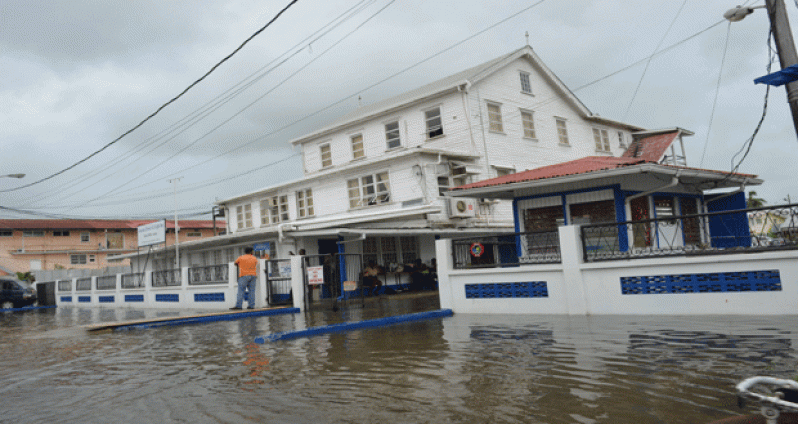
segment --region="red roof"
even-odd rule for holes
[[[13,229],[57,229],[70,230],[91,229],[96,230],[115,229],[136,229],[138,226],[158,221],[156,220],[82,220],[60,219],[0,219],[0,228]],[[178,223],[181,228],[188,229],[206,229],[213,228],[213,220],[179,220]],[[174,228],[174,220],[166,220],[166,228]],[[217,228],[224,227],[225,221],[217,221]]]
[[[515,183],[580,174],[597,171],[617,168],[649,162],[636,158],[613,157],[597,156],[590,156],[571,161],[542,167],[517,173],[465,185],[454,188],[453,190],[484,187]]]
[[[453,188],[452,190],[457,190],[486,187],[560,177],[614,169],[648,163],[657,165],[656,161],[638,158],[620,157],[590,156],[571,161],[547,166],[465,185]],[[701,169],[688,167],[658,164],[662,166],[679,169],[689,169],[715,173],[723,175],[731,175],[756,178],[756,175],[737,173],[732,174],[722,171]]]
[[[635,140],[623,154],[622,157],[633,158],[638,158],[654,162],[659,162],[678,135],[679,131],[651,136]]]

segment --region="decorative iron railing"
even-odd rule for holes
[[[97,290],[116,290],[116,275],[110,275],[108,276],[103,276],[97,277]]]
[[[589,262],[623,259],[644,258],[681,255],[722,254],[771,250],[798,249],[798,204],[787,205],[667,217],[618,223],[587,224],[580,227],[584,261]]]
[[[80,278],[76,280],[76,291],[90,291],[91,289],[91,277],[87,278]]]
[[[229,269],[227,264],[220,265],[213,265],[209,266],[193,267],[189,269],[189,285],[195,285],[220,284],[227,284],[229,277]]]
[[[181,269],[170,269],[168,270],[161,270],[152,272],[152,286],[154,287],[181,286]]]
[[[145,285],[145,273],[129,273],[127,274],[123,274],[121,280],[121,287],[124,289],[130,289],[143,288]]]
[[[525,264],[561,263],[561,258],[558,231],[545,231],[543,232],[509,233],[485,237],[472,237],[452,240],[453,261],[455,269],[476,268],[488,268],[514,266]]]

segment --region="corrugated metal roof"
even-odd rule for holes
[[[731,173],[714,170],[659,164],[655,161],[640,158],[618,157],[591,156],[571,161],[543,167],[465,185],[453,188],[452,190],[460,190],[495,186],[575,175],[645,164],[653,164],[664,167],[679,169],[694,170],[715,173],[721,175],[732,175],[753,178],[757,177],[751,174]]]
[[[633,158],[638,158],[654,162],[659,162],[663,157],[665,153],[679,134],[679,130],[673,132],[646,137],[635,140],[623,154],[622,157]]]
[[[0,219],[0,228],[23,230],[24,229],[31,229],[72,230],[91,229],[95,230],[116,229],[136,229],[138,226],[158,221],[156,220],[81,220],[59,219]],[[179,227],[186,229],[206,229],[213,228],[213,220],[179,220]],[[167,220],[166,223],[167,228],[174,228],[174,221]],[[217,221],[217,228],[224,227],[225,221]]]

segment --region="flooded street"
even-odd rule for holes
[[[88,334],[81,325],[153,317],[170,312],[66,308],[0,314],[1,395],[0,422],[199,422],[218,423],[268,422],[365,423],[702,423],[740,413],[733,393],[734,385],[743,378],[756,375],[796,378],[798,317],[597,317],[461,315],[376,329],[259,344],[251,343],[257,336],[311,326],[437,309],[437,297],[420,296],[315,313],[253,318],[217,323]]]

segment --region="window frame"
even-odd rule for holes
[[[237,229],[248,229],[253,227],[252,218],[252,206],[251,202],[246,204],[236,206],[236,215]]]
[[[202,237],[202,232],[200,231],[188,231],[185,233],[186,237]]]
[[[532,90],[531,85],[530,73],[525,71],[519,71],[519,75],[521,87],[521,93],[532,95],[533,94]]]
[[[426,139],[429,140],[437,139],[444,136],[445,134],[443,126],[442,109],[440,105],[424,110],[423,113],[424,113],[425,131]],[[438,120],[438,129],[432,129],[436,127],[430,125],[430,122],[436,119]],[[437,110],[437,115],[432,117],[429,116],[429,113],[436,110]]]
[[[363,263],[366,264],[373,260],[376,263],[381,266],[386,267],[392,263],[397,265],[402,264],[408,264],[413,262],[421,257],[420,241],[420,237],[415,234],[410,236],[380,236],[368,237],[362,242]],[[390,259],[392,255],[396,262],[385,263],[386,259]],[[387,239],[392,239],[392,242],[387,242]],[[392,270],[386,268],[386,271],[391,272]],[[394,249],[390,250],[391,244]]]
[[[298,219],[309,218],[315,216],[314,209],[312,190],[313,189],[309,188],[304,190],[300,190],[295,193],[296,197],[297,217]]]
[[[391,203],[390,178],[389,171],[383,171],[372,174],[365,175],[347,180],[347,191],[350,209],[354,209],[381,205]],[[382,186],[383,190],[378,189]]]
[[[56,237],[68,237],[71,235],[69,230],[54,230],[53,232],[53,236]]]
[[[559,144],[565,146],[570,146],[569,138],[567,130],[567,119],[559,117],[555,117],[556,126],[557,130]]]
[[[0,230],[0,237],[13,237],[14,230]]]
[[[490,132],[497,133],[504,133],[502,116],[501,109],[501,104],[496,102],[489,101],[485,103],[488,117],[488,127]],[[495,108],[495,110],[491,110],[491,108]]]
[[[366,157],[365,153],[364,138],[361,132],[350,136],[350,141],[352,152],[352,160],[356,160],[363,159]]]
[[[88,255],[84,254],[70,254],[70,265],[84,265],[88,263]]]
[[[594,127],[592,127],[596,152],[611,153],[611,149],[609,139],[608,130]]]
[[[402,146],[401,141],[401,134],[399,122],[398,120],[390,122],[384,124],[386,140],[386,150],[396,149]],[[396,125],[395,134],[395,138],[391,138],[390,134],[394,132],[394,130],[389,130],[388,127],[390,125]],[[392,146],[392,142],[396,142],[396,145]]]
[[[322,169],[328,168],[332,166],[332,160],[331,143],[323,143],[319,145],[320,151],[320,161]]]
[[[45,235],[45,231],[43,230],[23,230],[23,237],[27,238],[38,237],[44,237]]]
[[[536,130],[534,124],[534,112],[528,110],[520,109],[522,125],[523,138],[533,140],[537,140],[536,134]],[[525,119],[525,115],[528,115],[529,119]],[[530,125],[527,128],[527,122]],[[528,134],[531,133],[531,136]]]
[[[288,208],[288,196],[284,194],[285,195],[276,195],[270,196],[260,201],[261,217],[261,226],[266,225],[271,225],[289,221],[290,219]]]
[[[81,232],[80,239],[81,243],[86,243],[90,242],[90,232]]]

